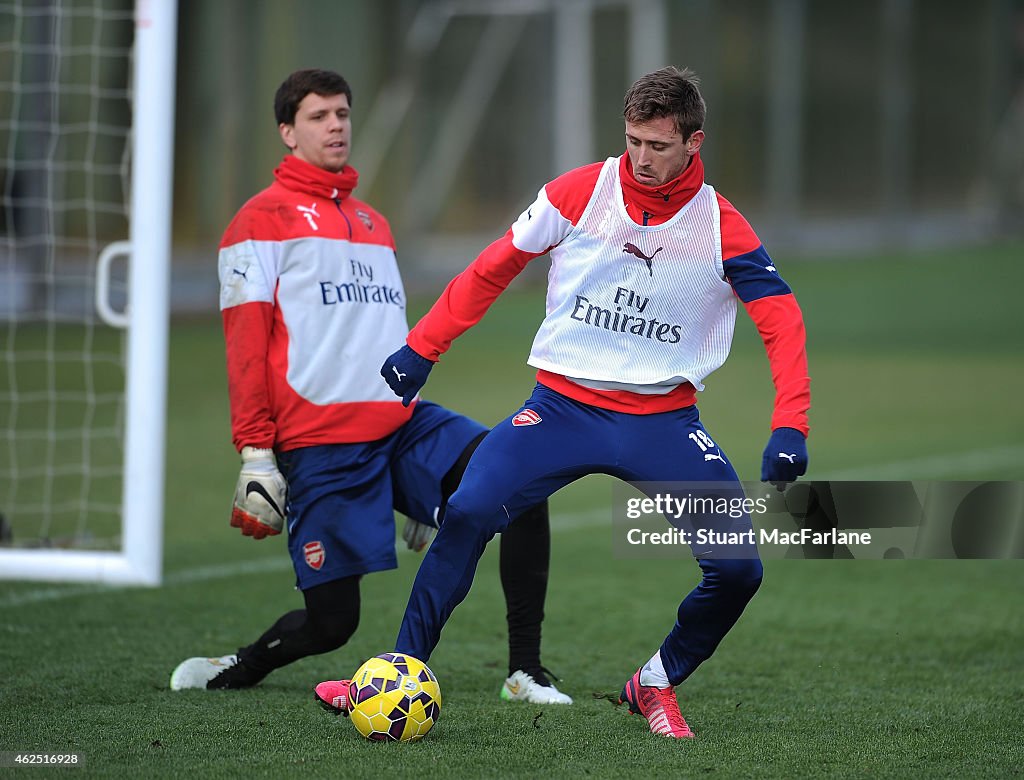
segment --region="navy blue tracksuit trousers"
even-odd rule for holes
[[[638,415],[615,412],[580,403],[538,384],[523,410],[495,426],[475,452],[460,485],[448,502],[443,522],[417,573],[395,649],[427,661],[438,641],[444,623],[470,590],[477,564],[488,541],[522,511],[584,475],[603,472],[629,482],[723,482],[740,491],[735,471],[704,431],[695,406],[660,414]],[[698,557],[703,579],[680,603],[675,624],[661,644],[661,658],[673,686],[680,683],[711,655],[738,618],[761,583],[762,565],[756,555],[743,558]],[[742,531],[752,528],[748,514],[733,523],[731,530]]]

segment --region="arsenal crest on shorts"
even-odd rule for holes
[[[303,548],[306,563],[313,569],[319,571],[325,560],[325,549],[323,545],[320,541],[314,541],[305,544]]]
[[[512,425],[516,427],[539,424],[542,420],[541,416],[535,411],[531,409],[524,409],[512,418]]]

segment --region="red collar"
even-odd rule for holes
[[[302,160],[291,153],[285,156],[281,164],[274,172],[276,180],[283,186],[290,190],[310,194],[320,198],[343,200],[348,197],[358,184],[358,172],[347,164],[340,173],[332,173]]]
[[[694,197],[704,182],[704,169],[699,154],[694,155],[689,164],[679,176],[663,185],[651,187],[639,183],[634,178],[627,151],[620,157],[619,176],[624,197],[627,204],[656,217],[665,217],[676,213]]]

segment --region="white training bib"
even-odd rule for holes
[[[575,379],[631,385],[669,385],[689,382],[701,391],[703,379],[724,363],[729,353],[735,324],[736,304],[731,285],[725,280],[722,262],[720,214],[714,188],[704,183],[694,197],[670,221],[654,226],[637,225],[626,213],[619,177],[619,158],[607,159],[590,200],[577,226],[550,253],[546,316],[534,340],[529,365]]]

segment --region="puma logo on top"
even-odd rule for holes
[[[662,251],[663,247],[659,247],[649,256],[632,243],[626,242],[623,247],[623,252],[634,255],[639,258],[645,261],[649,271],[649,273],[653,278],[653,269],[652,262],[654,257],[658,252]]]
[[[296,210],[300,212],[306,219],[312,230],[318,231],[318,224],[314,221],[314,217],[319,220],[320,215],[318,214],[315,201],[311,206],[308,207],[300,205],[296,206]]]

